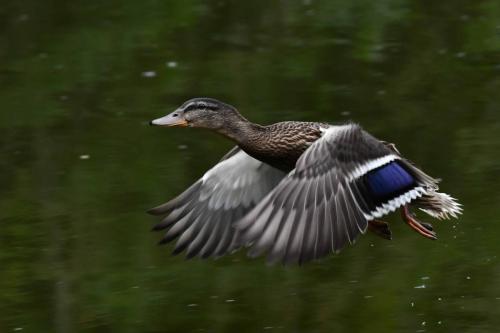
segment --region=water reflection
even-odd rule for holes
[[[233,2],[218,1],[58,2],[29,1],[8,1],[0,10],[0,102],[1,150],[0,171],[0,267],[0,331],[190,332],[279,331],[310,332],[353,331],[460,331],[491,332],[500,324],[496,310],[500,301],[498,246],[497,190],[500,117],[500,71],[498,28],[500,8],[495,1],[442,1],[431,4],[405,0],[367,1]],[[466,213],[458,222],[436,224],[440,240],[431,243],[408,231],[397,219],[392,219],[394,238],[390,243],[368,235],[342,254],[302,268],[266,267],[263,260],[250,260],[242,252],[216,261],[186,261],[169,255],[169,249],[154,246],[157,237],[147,231],[154,221],[143,213],[147,208],[179,193],[225,153],[232,144],[203,131],[151,130],[146,121],[169,111],[192,96],[213,96],[237,105],[245,116],[262,124],[287,119],[341,122],[354,119],[379,137],[398,143],[398,148],[432,174],[444,177],[443,190],[461,199]]]

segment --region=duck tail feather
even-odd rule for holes
[[[435,218],[443,220],[444,219],[456,218],[463,213],[463,209],[461,204],[456,199],[445,193],[437,192],[430,192],[415,201],[414,205],[424,212]]]

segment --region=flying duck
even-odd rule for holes
[[[399,153],[394,145],[377,139],[354,123],[339,125],[314,122],[287,121],[264,126],[250,122],[232,106],[212,98],[195,98],[187,101],[173,112],[150,122],[151,125],[207,128],[222,135],[237,144],[219,162],[179,196],[148,211],[152,214],[165,216],[152,230],[167,230],[159,244],[164,244],[177,239],[173,254],[185,251],[187,257],[218,257],[244,246],[250,247],[249,255],[256,256],[266,253],[270,262],[296,263],[300,264],[338,252],[368,230],[386,239],[392,238],[388,224],[380,219],[390,213],[400,209],[402,218],[412,229],[428,239],[437,239],[431,224],[419,222],[409,208],[415,207],[437,219],[457,218],[462,212],[461,205],[449,195],[438,191],[438,180],[428,175]]]

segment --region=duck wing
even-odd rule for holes
[[[340,126],[331,126],[324,130],[322,137],[314,142],[301,156],[296,163],[296,167],[248,214],[235,225],[242,235],[243,241],[251,246],[250,255],[255,256],[267,251],[269,262],[301,263],[339,251],[346,245],[355,241],[358,236],[367,230],[368,221],[385,215],[436,187],[436,181],[425,174],[403,158],[395,151],[354,124]]]
[[[152,209],[147,212],[156,215],[167,215],[162,221],[153,227],[153,230],[169,229],[159,243],[163,244],[168,243],[178,237],[173,253],[177,254],[185,250],[188,258],[198,255],[202,257],[219,256],[232,251],[240,246],[240,236],[238,231],[234,228],[233,223],[240,219],[246,214],[275,187],[286,174],[283,172],[253,158],[238,147],[235,147],[225,155],[222,160],[179,196],[168,202]]]

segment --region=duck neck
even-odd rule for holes
[[[245,117],[240,116],[239,119],[233,119],[226,122],[224,126],[216,131],[219,133],[233,141],[241,147],[249,146],[254,142],[256,138],[261,137],[265,131],[265,127],[251,122],[244,118]]]

